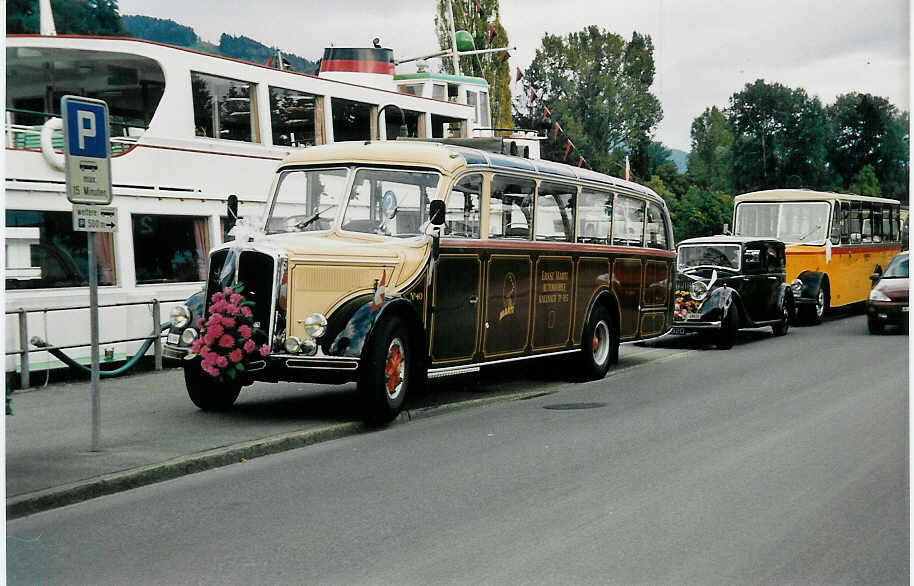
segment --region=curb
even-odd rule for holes
[[[279,453],[372,430],[372,428],[361,422],[346,422],[304,431],[290,432],[210,450],[124,471],[112,473],[47,489],[15,496],[7,499],[6,518],[10,520],[120,492],[260,457]],[[576,383],[570,388],[529,390],[423,407],[413,410],[404,410],[392,424],[397,425],[442,414],[499,403],[536,398],[574,389],[580,383]],[[690,354],[691,350],[663,358],[610,371],[606,379],[658,362],[664,362]]]

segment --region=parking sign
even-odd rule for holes
[[[62,98],[61,103],[64,137],[64,145],[68,200],[74,203],[104,205],[109,204],[112,200],[108,111],[107,104],[103,101],[84,97],[67,95]]]

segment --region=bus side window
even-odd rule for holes
[[[862,214],[859,201],[855,201],[853,202],[849,202],[850,206],[849,213],[849,243],[854,244],[861,242],[862,232]]]
[[[506,176],[495,175],[491,182],[491,192],[489,200],[489,237],[495,239],[513,239],[532,240],[533,216],[533,197],[536,181]]]
[[[862,223],[862,228],[861,233],[863,242],[873,242],[872,209],[872,204],[869,202],[862,202],[862,211],[861,215]]]
[[[647,203],[647,240],[646,245],[651,248],[668,249],[666,228],[661,207],[654,203]]]
[[[580,195],[578,209],[578,219],[577,242],[582,243],[609,245],[611,231],[611,222],[613,210],[613,195],[608,192],[595,191],[589,188],[583,188]]]
[[[873,242],[881,242],[884,240],[883,235],[883,215],[884,209],[882,204],[874,202],[872,205],[873,215],[872,229],[873,233]]]
[[[614,214],[613,218],[612,241],[613,245],[634,246],[639,247],[643,245],[644,214],[645,202],[639,199],[620,195],[615,198]]]
[[[471,174],[463,177],[455,184],[447,200],[445,223],[447,236],[466,238],[480,238],[480,198],[482,190],[482,174]]]
[[[542,182],[539,186],[537,193],[536,208],[536,240],[542,240],[574,242],[575,208],[577,196],[577,189],[571,186]]]

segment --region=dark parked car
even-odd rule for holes
[[[727,349],[732,347],[738,329],[771,326],[775,335],[786,335],[794,312],[794,302],[792,292],[786,281],[784,244],[780,240],[730,236],[710,236],[685,240],[678,245],[673,327],[672,334],[682,334],[692,331],[704,331],[713,335],[718,348]]]
[[[874,334],[881,333],[887,324],[895,324],[904,328],[908,328],[909,292],[909,283],[908,252],[902,252],[893,258],[883,273],[876,272],[871,277],[874,283],[873,288],[866,303],[866,311],[869,331]]]
[[[163,357],[165,361],[174,364],[183,359],[189,352],[191,344],[198,336],[199,329],[196,322],[203,315],[204,291],[200,291],[187,299],[183,305],[175,306],[172,311],[169,318],[172,325],[167,335],[166,342],[163,346]]]

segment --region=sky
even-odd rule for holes
[[[657,70],[652,91],[660,99],[664,114],[654,137],[668,147],[689,151],[691,122],[709,106],[727,107],[731,95],[757,79],[803,88],[826,105],[845,92],[864,92],[884,97],[903,110],[910,111],[910,20],[908,0],[767,0],[761,1],[695,0],[584,0],[570,3],[551,0],[501,0],[501,19],[512,45],[511,70],[528,67],[545,34],[566,35],[593,24],[629,39],[634,30],[652,36]],[[204,40],[217,43],[221,34],[242,35],[316,61],[326,46],[370,46],[373,37],[380,37],[383,45],[393,49],[396,60],[438,51],[434,25],[437,0],[361,0],[323,1],[259,0],[255,3],[232,0],[119,0],[120,14],[138,14],[171,19],[193,28]],[[430,70],[437,71],[437,60],[430,61]],[[515,95],[521,91],[519,84],[511,84]]]

